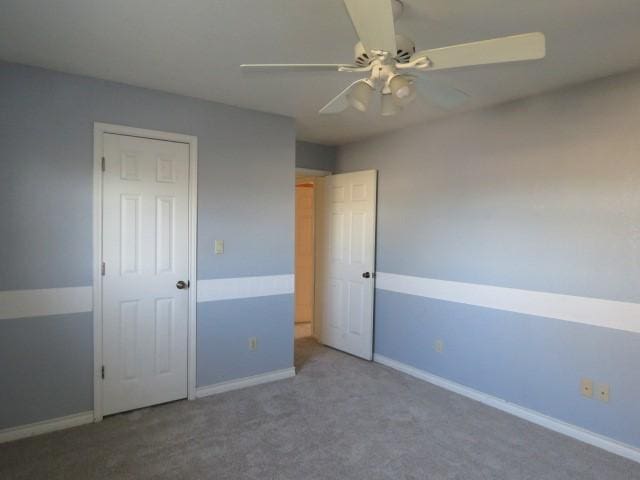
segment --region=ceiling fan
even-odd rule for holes
[[[355,46],[355,64],[241,64],[242,70],[305,71],[332,70],[351,73],[367,73],[368,77],[353,82],[319,111],[320,114],[333,114],[342,112],[350,106],[362,112],[367,111],[374,93],[379,93],[381,97],[381,114],[385,116],[394,115],[415,99],[417,91],[443,108],[454,108],[466,100],[469,95],[455,88],[435,81],[428,76],[427,72],[469,66],[538,59],[545,57],[545,36],[539,32],[516,35],[434,49],[417,51],[411,39],[395,32],[394,22],[402,12],[403,6],[400,0],[343,0],[360,40]]]

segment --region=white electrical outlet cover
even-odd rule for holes
[[[581,394],[586,397],[591,398],[593,397],[593,381],[590,379],[585,378],[581,379],[580,390],[581,388]]]
[[[609,385],[603,384],[599,384],[601,385],[597,385],[597,396],[600,401],[605,402],[605,403],[609,401],[610,392],[609,391]]]

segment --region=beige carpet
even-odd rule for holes
[[[513,480],[571,479],[625,480],[640,479],[640,465],[526,422],[486,406],[373,363],[366,362],[320,346],[306,338],[296,343],[296,363],[299,370],[295,378],[189,402],[183,401],[111,417],[102,422],[0,446],[0,479],[297,479],[408,479]]]

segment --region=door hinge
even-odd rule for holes
[[[106,263],[104,262],[102,262],[101,267],[101,275],[104,276],[105,276],[106,272]]]
[[[105,172],[106,170],[106,160],[104,156],[103,155],[101,162],[101,168],[102,172]]]
[[[105,368],[104,364],[101,368],[101,378],[104,379],[105,377]]]

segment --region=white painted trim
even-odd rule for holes
[[[77,287],[42,289],[0,291],[0,320],[30,317],[90,312],[92,308],[92,287]]]
[[[102,281],[101,272],[102,250],[102,173],[103,137],[106,127],[94,122],[94,155],[93,178],[93,284],[93,340],[94,364],[93,393],[94,409],[93,413],[94,421],[102,421],[102,387],[101,368],[103,360],[102,343]]]
[[[188,399],[196,399],[196,346],[197,254],[197,168],[198,150],[197,137],[189,135],[94,122],[94,129],[93,233],[93,297],[94,363],[94,421],[101,421],[103,417],[102,408],[102,386],[101,369],[103,360],[102,341],[102,301],[101,297],[102,285],[101,267],[102,255],[102,177],[101,165],[103,152],[103,134],[108,133],[184,143],[189,145],[189,271],[191,286],[189,293],[188,345]]]
[[[294,377],[296,375],[294,366],[290,368],[279,370],[228,381],[222,382],[212,385],[198,388],[196,392],[197,399],[221,393],[266,383]]]
[[[0,443],[3,443],[42,434],[64,429],[91,423],[94,421],[93,412],[89,411],[62,417],[56,418],[0,430]]]
[[[197,328],[197,238],[197,185],[198,148],[197,137],[190,135],[189,148],[189,263],[189,275],[190,285],[188,293],[189,312],[188,313],[188,400],[196,400],[196,368],[197,358],[196,354]]]
[[[101,136],[106,133],[145,138],[156,140],[162,140],[183,143],[191,145],[195,143],[197,147],[197,137],[191,135],[147,129],[137,128],[128,126],[104,123],[98,122],[94,122],[94,134],[97,133]],[[100,148],[100,153],[103,151]]]
[[[418,277],[378,272],[377,277],[376,288],[384,290],[435,299],[519,313],[632,332],[640,333],[640,304],[634,303],[518,289]]]
[[[432,374],[381,355],[375,353],[374,361],[381,364],[416,378],[477,401],[556,432],[566,435],[575,439],[640,463],[640,449],[574,425],[521,406]]]
[[[331,171],[315,169],[301,168],[296,168],[295,171],[296,176],[303,176],[322,177],[331,175],[332,173]]]
[[[294,274],[286,274],[284,275],[258,276],[248,277],[227,278],[200,280],[198,282],[198,302],[206,302],[235,299],[249,298],[276,295],[290,294],[294,293]]]
[[[25,290],[16,290],[0,291],[0,320],[32,317],[91,312],[95,301],[96,310],[100,303],[100,298],[93,299],[94,289],[90,286],[76,287]],[[194,281],[189,291],[190,315],[189,324],[190,330],[195,332],[195,314],[191,315],[196,309],[196,302],[203,302],[227,299],[236,299],[285,294],[290,294],[294,292],[294,274],[230,278]],[[193,231],[193,235],[190,239],[190,248],[195,251],[197,239]],[[195,263],[190,268],[190,278],[195,278]],[[197,293],[199,284],[203,290],[199,299]],[[195,335],[190,349],[195,353]],[[193,393],[195,396],[195,375],[192,381],[194,385]],[[195,225],[195,219],[190,219],[191,225]],[[191,199],[193,203],[197,199]]]

